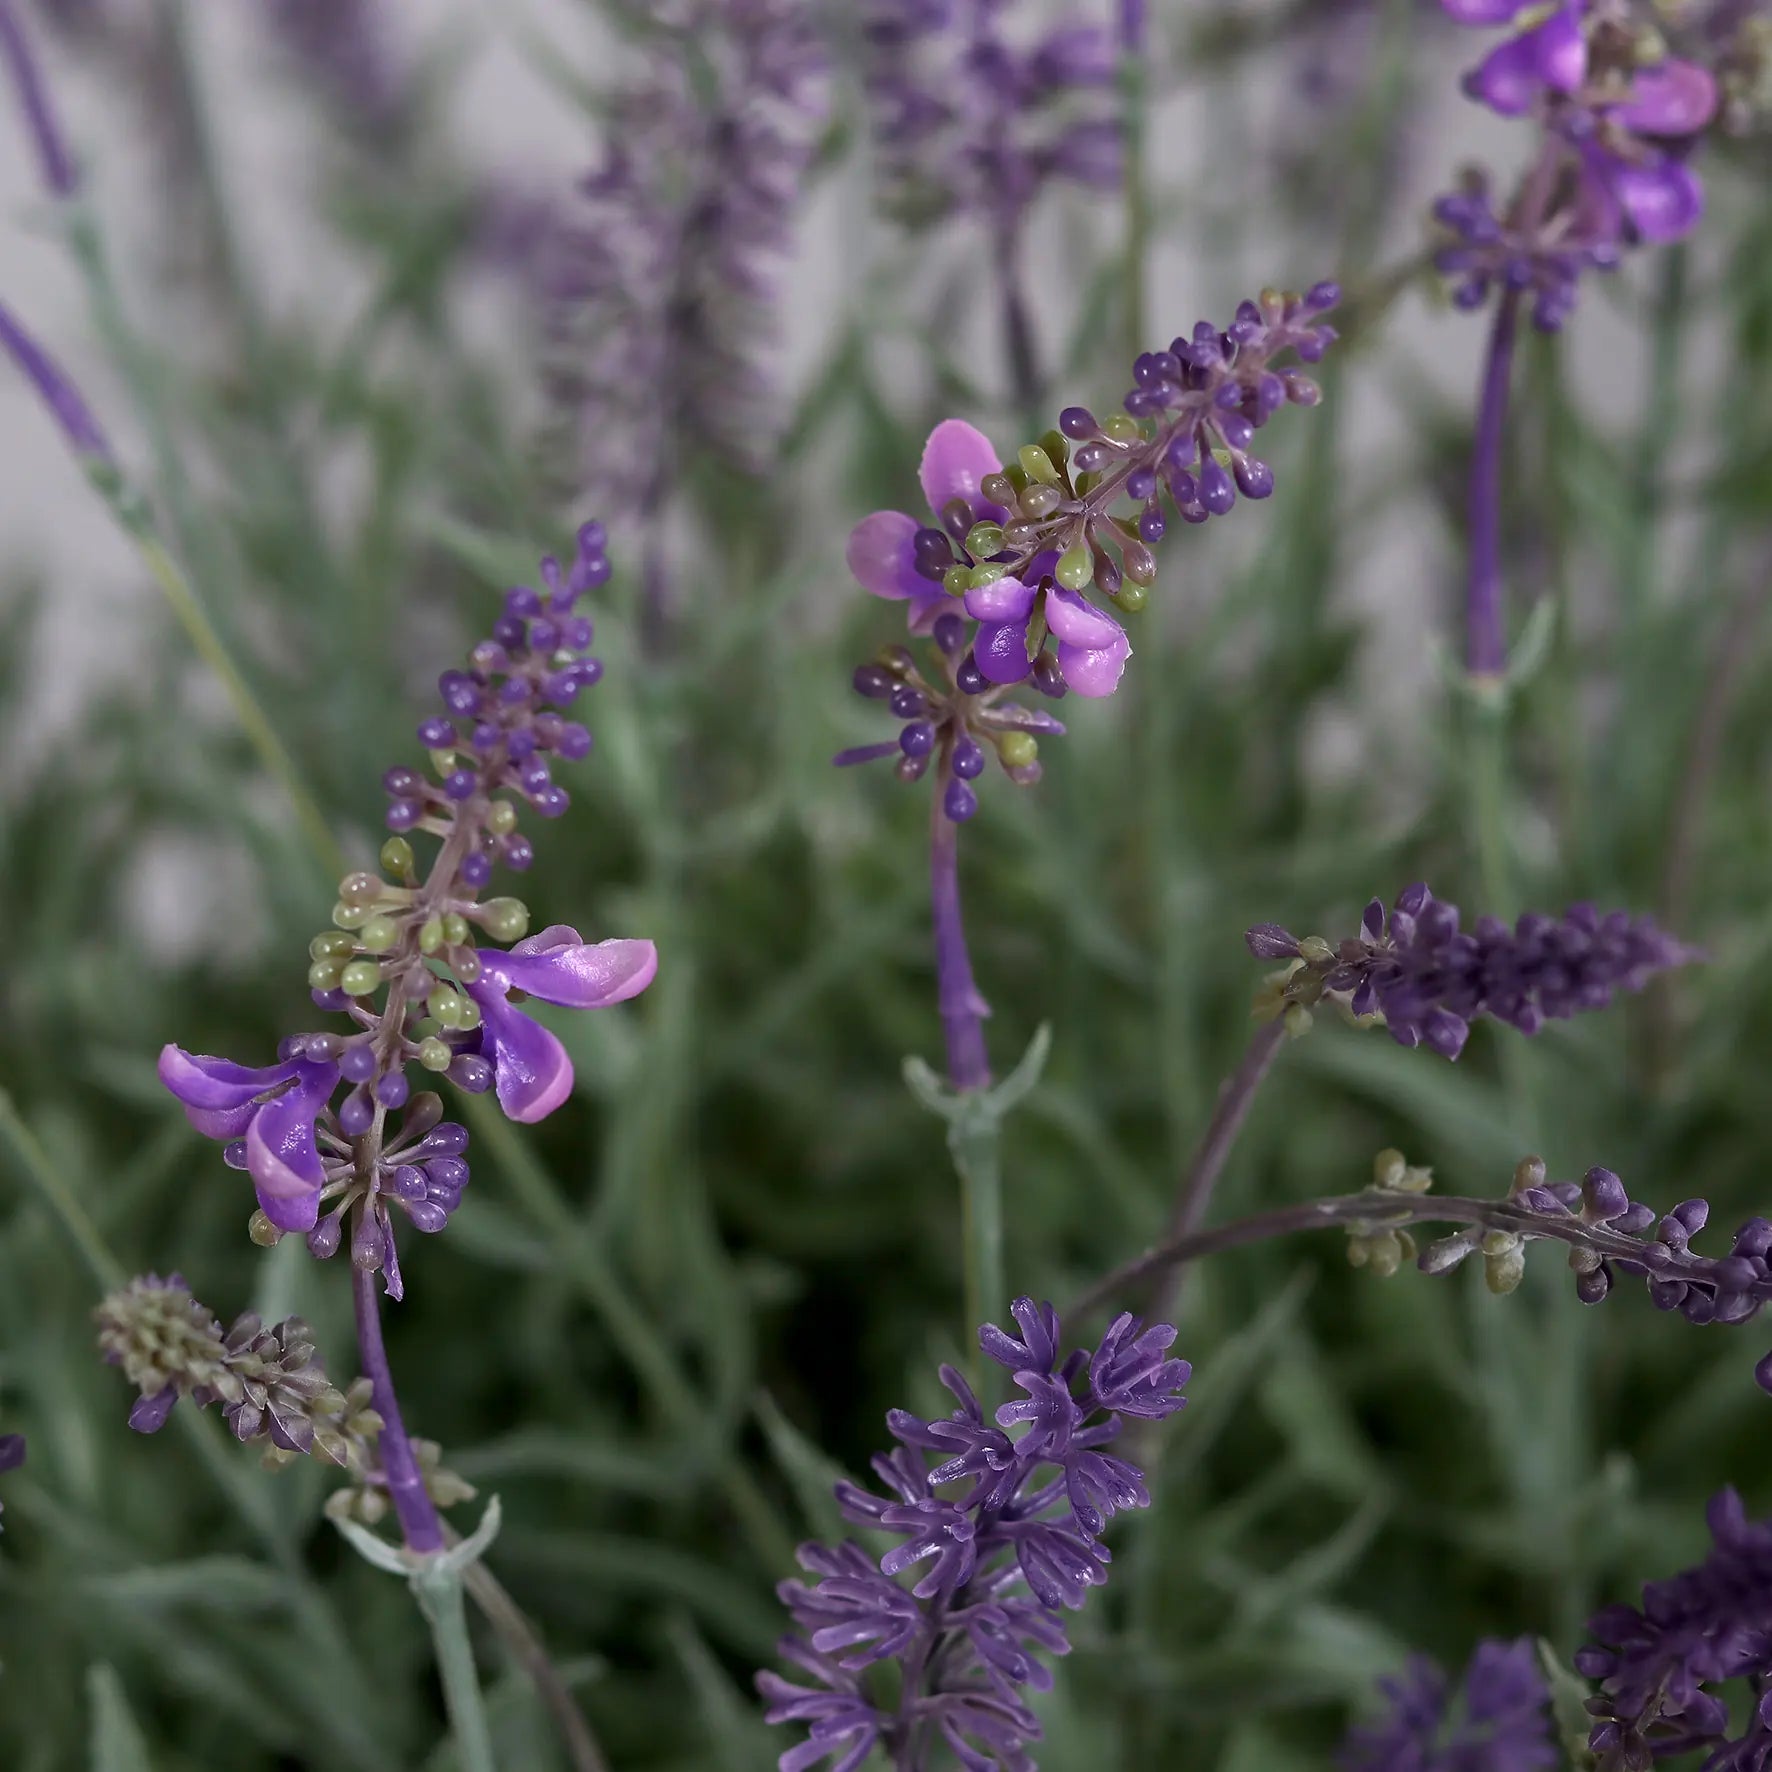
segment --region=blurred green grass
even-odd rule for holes
[[[450,1234],[416,1252],[388,1340],[411,1422],[506,1508],[494,1565],[570,1669],[615,1767],[762,1769],[784,1745],[756,1722],[748,1674],[771,1654],[783,1539],[830,1526],[822,1485],[878,1448],[888,1405],[931,1401],[935,1363],[959,1347],[957,1201],[938,1127],[902,1089],[900,1058],[936,1050],[919,794],[826,760],[874,733],[846,678],[895,624],[846,583],[840,538],[855,515],[904,500],[927,412],[902,408],[858,316],[765,487],[702,469],[691,484],[707,581],[667,657],[642,657],[629,572],[599,610],[598,746],[524,888],[540,919],[658,940],[660,984],[629,1012],[562,1025],[581,1079],[575,1100],[544,1126],[474,1143],[474,1187]],[[1194,1401],[1153,1452],[1155,1506],[1116,1536],[1116,1570],[1046,1706],[1048,1772],[1183,1763],[1272,1772],[1322,1764],[1352,1705],[1414,1646],[1457,1662],[1480,1634],[1543,1632],[1567,1652],[1587,1608],[1698,1551],[1704,1497],[1731,1480],[1763,1511],[1772,1416],[1751,1382],[1757,1330],[1697,1331],[1629,1291],[1589,1313],[1542,1252],[1519,1295],[1494,1301],[1475,1278],[1372,1280],[1328,1238],[1231,1254],[1189,1280],[1181,1348],[1197,1365]],[[1172,540],[1124,694],[1077,710],[1032,794],[994,782],[962,848],[969,920],[1000,1066],[1051,1019],[1048,1079],[1006,1135],[1011,1284],[1060,1299],[1149,1239],[1247,1026],[1250,921],[1341,932],[1366,898],[1422,877],[1475,910],[1477,870],[1456,710],[1424,656],[1413,724],[1379,727],[1359,675],[1374,633],[1348,612],[1366,514],[1408,497],[1456,531],[1468,414],[1387,350],[1382,321],[1328,374],[1330,402],[1287,423],[1271,505]],[[1772,499],[1772,224],[1746,170],[1719,170],[1704,254],[1680,276],[1640,267],[1628,283],[1641,422],[1602,429],[1550,349],[1523,376],[1510,470],[1513,584],[1559,600],[1551,659],[1515,710],[1510,838],[1523,900],[1661,906],[1693,741],[1725,654],[1736,655],[1681,926],[1712,958],[1662,991],[1515,1049],[1485,1026],[1457,1068],[1328,1023],[1284,1054],[1223,1179],[1219,1215],[1361,1185],[1375,1149],[1396,1143],[1457,1191],[1497,1191],[1528,1149],[1565,1177],[1601,1161],[1658,1204],[1702,1192],[1723,1226],[1765,1207],[1769,655],[1758,625]],[[216,1438],[130,1436],[121,1381],[96,1363],[88,1321],[94,1288],[6,1148],[0,1264],[0,1426],[29,1435],[30,1465],[7,1480],[0,1564],[0,1765],[38,1770],[448,1766],[422,1629],[397,1590],[349,1557],[321,1517],[318,1471],[266,1476]],[[230,721],[197,696],[181,637],[153,625],[127,679],[7,792],[0,846],[0,1081],[125,1266],[180,1270],[216,1310],[308,1315],[336,1370],[352,1368],[347,1299],[335,1269],[245,1243],[246,1193],[158,1090],[151,1063],[164,1040],[250,1059],[308,1017],[301,948],[330,902],[324,879]],[[495,608],[494,591],[584,515],[450,320],[435,201],[355,236],[384,280],[342,358],[284,319],[220,371],[154,354],[155,489],[200,589],[337,831],[366,857],[379,823],[378,769],[409,754],[429,681]],[[142,928],[143,853],[166,844],[224,865],[206,946],[168,958]],[[6,584],[0,720],[18,731],[32,690],[22,666],[46,587],[21,564]],[[1362,379],[1390,389],[1415,427],[1394,461],[1358,458],[1343,403]],[[506,1764],[554,1765],[545,1723],[515,1672],[493,1700]],[[1081,332],[1061,379],[1067,397],[1106,398],[1124,382],[1118,343]],[[319,477],[343,453],[362,464],[362,497],[322,519]],[[1330,717],[1361,732],[1362,767],[1328,768],[1318,748]],[[1347,215],[1339,246],[1357,268],[1373,218]],[[1446,622],[1452,585],[1418,587]]]

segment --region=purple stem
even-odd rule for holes
[[[1466,666],[1471,677],[1499,677],[1506,671],[1507,653],[1500,555],[1501,461],[1519,298],[1517,290],[1503,291],[1487,347],[1470,473],[1468,512],[1469,540]]]
[[[992,1080],[982,1020],[989,1010],[975,985],[962,920],[957,861],[957,826],[945,816],[939,791],[932,807],[931,840],[931,890],[939,1009],[946,1039],[950,1083],[960,1092],[983,1090]]]
[[[353,1267],[353,1294],[361,1363],[371,1381],[373,1406],[384,1422],[377,1443],[389,1494],[409,1551],[429,1555],[445,1548],[442,1524],[427,1491],[401,1417],[382,1334],[377,1276],[374,1271]]]
[[[74,453],[85,461],[110,462],[113,458],[107,441],[87,405],[70,380],[22,326],[4,304],[0,302],[0,351],[10,356],[37,391],[61,427]],[[7,0],[0,0],[0,9],[4,8]]]
[[[43,181],[50,195],[59,198],[73,197],[77,188],[77,176],[38,65],[11,0],[0,0],[0,58],[6,63],[37,152]]]
[[[1122,55],[1137,56],[1144,54],[1148,22],[1148,0],[1119,0],[1117,11],[1117,36]]]

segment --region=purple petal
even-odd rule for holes
[[[1047,593],[1046,617],[1051,630],[1060,641],[1083,650],[1101,650],[1111,648],[1125,640],[1124,631],[1119,623],[1091,603],[1076,591],[1061,587],[1056,587]]]
[[[655,944],[646,939],[614,939],[585,944],[570,926],[554,925],[516,944],[508,953],[482,956],[482,980],[521,990],[544,1001],[571,1008],[589,1009],[606,1007],[635,997],[651,983],[658,967]]]
[[[969,591],[963,599],[966,613],[979,620],[994,623],[1024,623],[1032,609],[1036,594],[1034,586],[1013,578],[1006,577],[988,585]]]
[[[1084,697],[1107,697],[1115,692],[1132,649],[1123,632],[1114,645],[1101,649],[1086,649],[1061,642],[1058,651],[1058,662],[1067,688]]]
[[[1628,128],[1642,133],[1666,136],[1688,136],[1706,127],[1716,113],[1718,100],[1715,80],[1706,69],[1692,62],[1672,57],[1661,64],[1638,71],[1631,82],[1632,101],[1612,114]]]
[[[1529,35],[1510,39],[1493,50],[1468,78],[1472,94],[1502,115],[1522,115],[1530,110],[1543,86],[1536,46]]]
[[[505,1114],[514,1121],[531,1124],[544,1118],[564,1102],[572,1090],[574,1075],[572,1064],[559,1040],[533,1019],[509,1005],[501,988],[487,988],[482,979],[467,988],[481,1009],[485,1051],[494,1064],[496,1095]]]
[[[1001,522],[1008,513],[984,499],[980,488],[983,478],[1001,471],[1001,464],[988,439],[972,425],[960,419],[947,419],[938,424],[928,438],[920,467],[920,482],[931,511],[939,515],[944,505],[955,498],[963,499],[977,515]]]
[[[1440,0],[1441,7],[1446,15],[1458,23],[1471,26],[1491,26],[1510,23],[1521,7],[1521,0]]]
[[[263,1212],[281,1231],[306,1232],[317,1223],[318,1197],[325,1179],[315,1140],[314,1119],[333,1093],[339,1074],[336,1063],[295,1065],[296,1085],[257,1110],[245,1132],[247,1164]]]
[[[987,623],[980,626],[974,639],[973,656],[980,672],[989,682],[1001,685],[1013,684],[1027,678],[1032,667],[1027,644],[1027,624],[1025,618],[1018,622]]]
[[[846,551],[847,566],[859,584],[872,594],[889,599],[921,599],[940,592],[939,584],[922,576],[916,569],[913,542],[920,526],[911,516],[897,511],[878,511],[862,519],[850,533]]]
[[[1678,239],[1691,230],[1702,217],[1704,205],[1703,189],[1696,175],[1682,163],[1671,159],[1648,165],[1615,164],[1611,171],[1611,188],[1640,237],[1647,242],[1662,243]]]
[[[1586,77],[1588,60],[1587,43],[1579,5],[1571,4],[1564,7],[1527,35],[1532,45],[1539,79],[1552,90],[1565,93],[1577,90]]]
[[[831,761],[834,767],[849,767],[900,755],[901,747],[895,739],[878,743],[848,748],[836,754]]]
[[[295,1076],[298,1068],[294,1062],[254,1069],[215,1056],[191,1054],[170,1043],[163,1048],[157,1065],[161,1082],[183,1105],[188,1121],[205,1136],[223,1141],[243,1135],[257,1110],[252,1106],[258,1096]]]

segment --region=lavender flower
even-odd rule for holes
[[[1283,1001],[1307,1005],[1323,993],[1346,995],[1355,1016],[1381,1014],[1396,1041],[1410,1047],[1423,1043],[1450,1060],[1460,1056],[1473,1019],[1486,1015],[1502,1020],[1531,1036],[1546,1022],[1606,1007],[1618,989],[1637,991],[1658,971],[1692,962],[1699,954],[1659,930],[1650,919],[1616,911],[1603,916],[1588,904],[1571,907],[1560,920],[1529,912],[1510,930],[1496,918],[1481,917],[1470,932],[1461,931],[1458,907],[1435,899],[1425,883],[1406,888],[1387,917],[1382,902],[1374,898],[1363,913],[1361,935],[1332,948],[1320,938],[1298,939],[1276,925],[1260,924],[1246,932],[1247,945],[1257,958],[1292,959],[1302,963],[1281,989]]]
[[[1706,1512],[1715,1547],[1700,1565],[1645,1586],[1642,1607],[1608,1606],[1588,1622],[1592,1644],[1575,1654],[1575,1668],[1601,1688],[1588,1707],[1597,1719],[1588,1742],[1602,1772],[1643,1772],[1656,1761],[1706,1749],[1705,1772],[1759,1772],[1772,1762],[1772,1558],[1772,1525],[1748,1522],[1740,1496],[1730,1487],[1713,1498]],[[1738,1735],[1732,1733],[1728,1705],[1713,1688],[1737,1680],[1748,1681],[1751,1701]]]
[[[965,1379],[945,1365],[939,1375],[958,1406],[931,1422],[895,1409],[886,1418],[898,1447],[872,1461],[886,1496],[844,1481],[835,1492],[846,1519],[903,1541],[876,1562],[858,1543],[802,1545],[798,1559],[813,1581],[790,1580],[778,1589],[801,1634],[785,1637],[780,1652],[813,1682],[805,1686],[768,1671],[756,1677],[771,1722],[807,1723],[809,1739],[780,1756],[781,1772],[800,1772],[829,1758],[832,1772],[853,1772],[879,1744],[903,1767],[922,1767],[937,1738],[972,1772],[1035,1772],[1027,1750],[1040,1728],[1020,1689],[1048,1690],[1053,1676],[1038,1657],[1069,1650],[1061,1610],[1081,1608],[1089,1589],[1105,1582],[1108,1554],[1098,1541],[1114,1512],[1149,1504],[1142,1471],[1103,1450],[1129,1418],[1160,1421],[1183,1407],[1189,1365],[1168,1355],[1177,1331],[1120,1315],[1095,1349],[1062,1356],[1057,1313],[1025,1296],[1011,1306],[1019,1336],[987,1323],[978,1343],[1024,1393],[988,1418]],[[899,1664],[898,1698],[890,1707],[867,1679],[867,1670],[888,1660]]]
[[[771,336],[772,312],[794,211],[828,106],[825,60],[808,0],[695,0],[654,21],[645,62],[613,95],[604,159],[581,183],[582,209],[543,249],[541,275],[556,403],[576,415],[590,487],[612,507],[651,519],[668,493],[682,453],[708,450],[746,471],[759,471],[769,459],[780,416],[758,353]],[[689,80],[692,64],[709,70],[712,96]]]
[[[13,0],[0,0],[0,62],[4,62],[36,154],[43,184],[50,197],[63,198],[74,196],[79,181],[48,91]]]
[[[108,442],[82,396],[55,361],[41,348],[5,305],[0,302],[0,344],[36,390],[62,430],[67,443],[88,471],[114,472],[115,464]]]
[[[945,420],[929,435],[919,476],[933,523],[899,511],[874,512],[854,527],[846,556],[857,582],[876,596],[907,602],[910,631],[933,634],[944,662],[923,676],[900,648],[856,673],[862,694],[887,701],[903,721],[901,775],[916,780],[933,754],[954,777],[943,796],[966,818],[977,805],[968,783],[983,767],[984,745],[993,745],[1014,779],[1033,780],[1035,731],[1063,731],[1055,722],[999,705],[1000,690],[1028,679],[1047,696],[1113,694],[1133,649],[1118,619],[1083,594],[1092,587],[1126,613],[1141,609],[1157,569],[1153,547],[1165,534],[1162,493],[1190,523],[1230,511],[1238,495],[1264,499],[1274,489],[1271,469],[1247,452],[1255,431],[1285,404],[1314,405],[1321,392],[1304,374],[1275,364],[1285,350],[1315,362],[1336,336],[1320,319],[1339,297],[1327,282],[1300,298],[1266,291],[1259,302],[1244,302],[1225,332],[1203,322],[1167,351],[1141,354],[1123,409],[1102,422],[1083,407],[1066,408],[1059,425],[1004,468],[987,438],[961,419]],[[840,764],[892,755],[889,742],[843,752]],[[1123,500],[1138,506],[1137,516],[1112,514]]]
[[[525,870],[533,852],[518,828],[517,802],[548,818],[565,812],[569,796],[552,779],[549,757],[578,760],[591,749],[590,731],[557,712],[602,675],[599,662],[582,656],[592,637],[591,621],[574,610],[579,595],[609,577],[601,525],[585,525],[571,572],[543,560],[545,595],[528,586],[511,589],[490,637],[472,649],[467,670],[445,672],[439,684],[447,716],[428,719],[418,728],[438,781],[402,766],[386,773],[391,837],[379,858],[398,883],[366,871],[343,878],[331,928],[312,939],[308,980],[316,1006],[351,1018],[353,1031],[295,1034],[283,1042],[275,1065],[255,1068],[166,1046],[159,1073],[199,1131],[227,1143],[226,1160],[250,1173],[260,1202],[252,1233],[262,1243],[301,1231],[315,1256],[330,1257],[341,1245],[345,1212],[362,1205],[351,1240],[354,1265],[385,1272],[391,1296],[402,1293],[390,1208],[397,1205],[421,1232],[441,1231],[468,1181],[465,1129],[444,1121],[437,1096],[412,1093],[410,1069],[444,1075],[469,1093],[494,1088],[503,1111],[518,1122],[539,1120],[564,1102],[573,1084],[572,1064],[558,1038],[513,1005],[513,992],[574,1008],[601,1008],[629,999],[651,983],[658,957],[649,940],[586,941],[561,924],[524,939],[528,909],[514,897],[479,898],[498,864]],[[408,833],[418,829],[439,838],[441,847],[423,878]],[[474,930],[514,945],[507,953],[475,945]]]
[[[1550,7],[1521,7],[1512,0],[1440,0],[1444,11],[1464,25],[1519,27],[1466,77],[1467,93],[1504,116],[1536,116],[1543,129],[1539,157],[1505,211],[1496,209],[1483,174],[1467,174],[1461,189],[1436,201],[1433,215],[1448,234],[1435,263],[1454,283],[1453,300],[1463,308],[1481,307],[1494,287],[1517,296],[1531,292],[1533,322],[1543,331],[1559,330],[1574,304],[1578,278],[1584,269],[1613,269],[1627,244],[1676,240],[1695,227],[1703,212],[1703,188],[1685,160],[1693,141],[1718,113],[1717,83],[1706,67],[1668,54],[1653,20],[1633,21],[1628,7],[1576,0]]]
[[[1012,237],[1047,182],[1064,179],[1096,190],[1114,190],[1120,183],[1125,141],[1114,98],[1116,45],[1107,28],[1076,20],[1062,22],[1025,47],[1016,45],[1004,29],[1005,0],[872,0],[863,13],[865,72],[882,195],[887,206],[906,222],[925,225],[964,213],[992,220],[999,242]],[[1142,7],[1126,6],[1119,28],[1127,44],[1142,34]]]
[[[1538,1772],[1561,1764],[1552,1740],[1549,1694],[1528,1639],[1511,1641],[1485,1640],[1473,1653],[1462,1681],[1462,1703],[1454,1714],[1450,1684],[1444,1672],[1426,1656],[1413,1656],[1401,1674],[1381,1681],[1378,1688],[1390,1707],[1383,1719],[1352,1728],[1336,1760],[1343,1772]]]
[[[372,137],[384,135],[396,121],[405,101],[404,81],[386,39],[387,10],[367,0],[267,0],[265,14],[268,27],[294,62],[307,73],[344,118]]]

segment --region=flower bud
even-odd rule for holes
[[[521,939],[527,932],[529,925],[529,914],[526,904],[513,897],[499,897],[486,901],[480,908],[480,922],[487,932],[495,941],[508,944]]]

